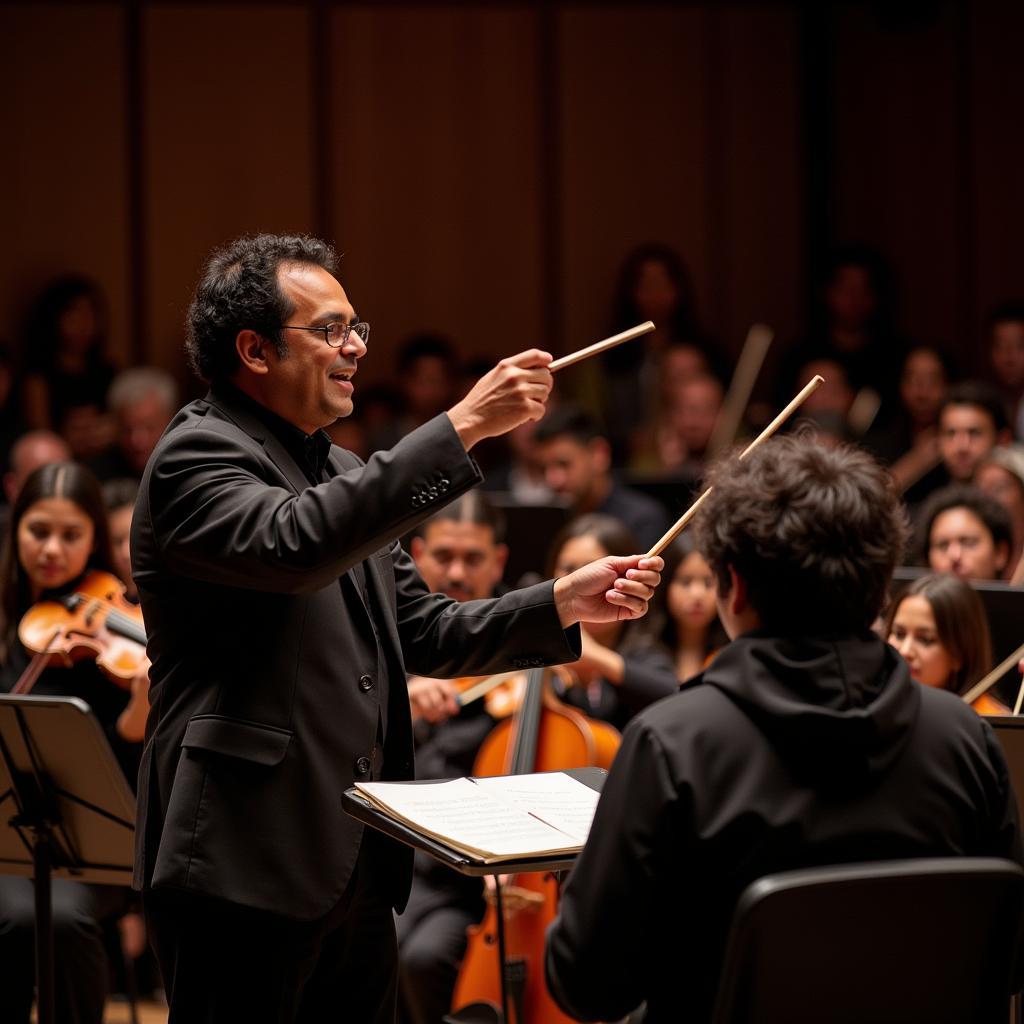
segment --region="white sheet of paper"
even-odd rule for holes
[[[499,799],[495,799],[469,779],[461,778],[441,783],[426,785],[411,785],[399,783],[357,783],[356,788],[385,802],[395,813],[424,830],[448,837],[467,846],[501,856],[528,855],[534,851],[560,846],[564,838],[541,821]]]
[[[527,775],[473,778],[474,783],[482,789],[519,807],[581,843],[585,842],[590,830],[600,793],[561,772],[546,772]]]

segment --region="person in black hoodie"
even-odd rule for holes
[[[566,886],[559,913],[548,934],[546,965],[550,989],[567,1013],[582,1021],[619,1019],[646,1000],[645,1024],[710,1020],[728,931],[738,896],[751,881],[773,871],[847,862],[941,855],[988,855],[1023,860],[1016,804],[1002,755],[990,727],[955,694],[914,684],[903,659],[868,628],[882,607],[890,576],[904,545],[906,528],[893,485],[871,457],[846,447],[829,450],[804,436],[767,442],[742,462],[732,459],[716,466],[698,521],[698,543],[716,574],[718,611],[732,640],[699,677],[632,719],[607,779],[587,844]]]

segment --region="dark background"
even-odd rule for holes
[[[374,324],[373,351],[361,369],[365,379],[389,374],[393,349],[414,329],[445,330],[466,354],[502,355],[538,341],[560,353],[607,334],[615,272],[628,249],[649,239],[669,242],[687,258],[705,325],[735,352],[752,320],[772,324],[782,344],[803,331],[823,254],[834,242],[868,241],[889,258],[899,289],[898,324],[905,337],[957,352],[967,372],[984,366],[984,314],[994,303],[1024,293],[1024,130],[1024,2],[872,4],[388,3],[8,3],[0,5],[0,103],[3,114],[0,168],[0,336],[17,339],[26,305],[50,276],[73,269],[97,278],[110,300],[110,354],[121,363],[155,362],[185,377],[180,351],[182,315],[199,266],[210,247],[242,232],[311,231],[333,240],[344,255],[341,276],[360,314]]]

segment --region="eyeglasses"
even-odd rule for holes
[[[362,342],[364,346],[368,344],[370,324],[364,321],[359,321],[353,324],[330,323],[323,327],[315,326],[281,325],[279,329],[316,331],[322,333],[327,344],[333,348],[342,348],[348,341],[350,334],[354,333]]]

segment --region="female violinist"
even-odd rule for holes
[[[634,714],[655,701],[676,691],[678,683],[670,655],[657,640],[647,618],[598,624],[582,623],[582,657],[567,667],[576,679],[576,684],[559,695],[566,703],[581,709],[588,715],[621,728]],[[628,528],[615,518],[599,514],[587,514],[574,519],[558,534],[553,545],[552,576],[561,577],[594,560],[610,555],[626,555],[638,547]]]
[[[954,575],[929,575],[917,579],[893,605],[886,626],[888,641],[907,661],[912,677],[921,684],[964,694],[990,670],[992,662],[989,628],[982,601],[969,584]],[[971,705],[982,715],[1007,715],[1010,710],[992,694],[987,692]]]
[[[0,691],[10,692],[33,662],[33,653],[24,649],[18,637],[19,624],[34,604],[70,595],[91,570],[110,571],[111,563],[107,518],[97,481],[87,469],[71,462],[43,466],[30,475],[13,504],[0,561]],[[101,1024],[108,973],[101,931],[102,922],[122,916],[128,908],[129,889],[55,880],[53,887],[57,1019],[75,1024]],[[128,689],[114,684],[91,660],[75,660],[70,667],[48,665],[35,680],[32,692],[38,695],[73,695],[86,700],[103,726],[132,785],[148,706],[145,696],[148,685],[143,667]],[[0,1020],[14,1024],[28,1024],[33,994],[33,889],[29,879],[0,876],[0,958],[7,980],[0,988]]]

